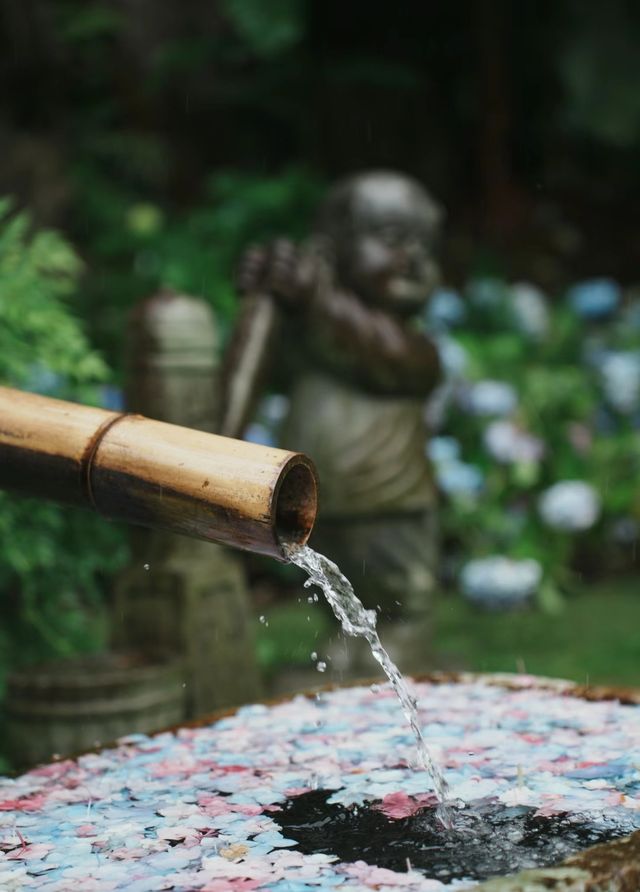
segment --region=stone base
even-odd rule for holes
[[[136,548],[136,553],[144,555],[121,575],[116,585],[113,618],[115,645],[121,647],[171,651],[181,656],[185,670],[187,717],[194,717],[222,707],[238,705],[260,698],[264,691],[255,660],[249,600],[242,565],[236,556],[221,546],[161,533],[146,533],[145,549]]]

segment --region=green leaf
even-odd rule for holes
[[[225,14],[247,45],[257,56],[274,57],[290,49],[300,42],[305,32],[307,5],[306,0],[270,0],[266,3],[262,0],[223,0],[222,5]]]
[[[540,588],[538,595],[538,603],[541,610],[550,616],[559,616],[566,608],[565,602],[558,588],[549,580],[544,580]]]

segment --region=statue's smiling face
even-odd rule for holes
[[[401,315],[410,315],[423,305],[438,282],[439,271],[432,254],[437,233],[439,213],[426,195],[410,181],[398,176],[362,178],[354,185],[344,236],[336,246],[339,270],[343,282],[369,303]]]

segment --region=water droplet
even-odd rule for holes
[[[316,667],[317,671],[322,673],[326,671],[327,665],[324,661],[318,661]]]
[[[380,691],[380,687],[381,686],[376,683],[372,683],[370,686],[370,690],[374,693],[378,693]]]
[[[311,660],[315,662],[318,658],[318,654],[315,651],[310,654],[310,656]]]
[[[259,620],[263,625],[268,626],[269,624],[267,619],[265,615],[260,615]]]
[[[145,571],[149,571],[150,569],[150,565],[149,563],[145,563],[143,566]]]

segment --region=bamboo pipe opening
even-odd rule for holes
[[[311,465],[300,455],[293,458],[285,468],[274,492],[273,503],[275,510],[275,532],[278,543],[282,548],[305,545],[311,533],[315,520],[317,509],[317,480]]]

